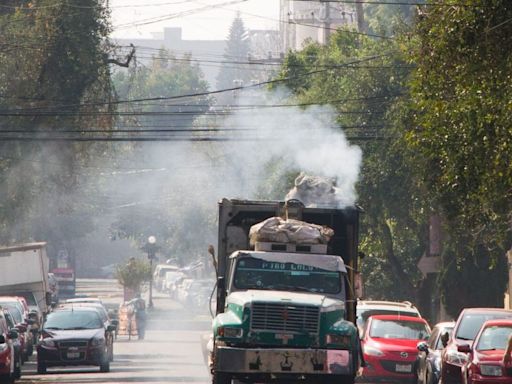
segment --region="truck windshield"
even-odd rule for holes
[[[273,290],[313,292],[335,294],[340,293],[342,288],[342,280],[339,271],[331,271],[307,265],[288,262],[286,263],[273,262],[251,257],[244,257],[239,259],[235,267],[234,282],[234,286],[239,289],[250,289]]]

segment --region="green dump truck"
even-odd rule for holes
[[[224,198],[219,204],[219,226],[217,268],[217,292],[216,315],[213,321],[213,334],[210,349],[210,365],[213,384],[227,384],[234,380],[245,382],[271,382],[298,381],[306,383],[353,383],[361,362],[360,341],[355,323],[358,282],[358,226],[360,209],[354,206],[341,209],[323,208],[306,208],[299,202],[229,200]],[[335,233],[325,245],[308,244],[264,243],[251,248],[249,237],[250,227],[272,217],[281,217],[330,227]]]

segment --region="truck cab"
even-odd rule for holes
[[[213,383],[226,384],[235,379],[245,382],[300,381],[306,383],[353,383],[360,363],[360,343],[355,321],[355,277],[357,270],[357,243],[358,209],[306,208],[298,204],[286,207],[286,203],[230,200],[219,202],[219,251],[217,259],[218,286],[217,295],[217,313],[213,323],[213,344],[211,350],[211,367]],[[260,243],[251,248],[248,234],[250,226],[276,215],[290,217],[292,213],[295,218],[306,218],[309,223],[332,226],[335,235],[328,244],[304,244]]]

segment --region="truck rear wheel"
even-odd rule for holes
[[[212,375],[212,384],[231,384],[232,380],[229,374],[224,373],[220,372],[214,372]]]

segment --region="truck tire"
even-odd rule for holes
[[[225,373],[219,372],[214,372],[212,375],[212,384],[231,384],[232,379],[231,379],[230,375]]]

